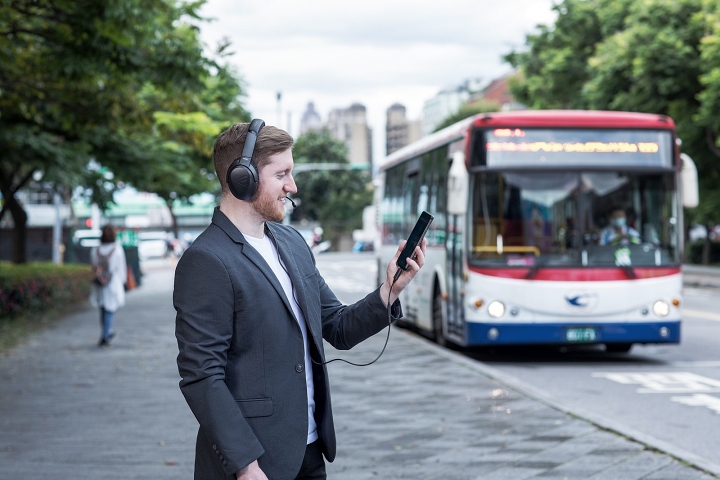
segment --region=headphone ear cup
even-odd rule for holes
[[[241,200],[248,200],[256,193],[258,186],[258,173],[253,163],[247,164],[243,162],[229,169],[227,180],[228,186],[232,194],[237,198]]]

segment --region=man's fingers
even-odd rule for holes
[[[400,244],[391,262],[393,264],[396,262],[400,255],[407,242],[406,240],[403,240]]]

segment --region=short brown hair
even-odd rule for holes
[[[241,156],[249,126],[249,123],[239,123],[232,126],[218,136],[214,144],[213,158],[216,174],[220,183],[223,195],[229,193],[226,179],[229,166],[233,161]],[[293,147],[293,139],[287,132],[272,126],[265,126],[259,132],[253,155],[253,160],[259,172],[268,162],[268,157],[285,151]]]
[[[101,236],[100,240],[102,244],[109,243],[114,243],[116,239],[116,232],[114,226],[110,225],[111,224],[107,224],[102,227],[101,232]]]

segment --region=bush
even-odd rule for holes
[[[0,261],[0,320],[20,316],[36,314],[57,306],[65,306],[86,300],[90,291],[90,271],[88,266],[73,264],[60,266],[49,263],[33,263],[18,265]]]
[[[702,253],[704,246],[705,240],[698,240],[687,245],[686,251],[687,253],[686,259],[688,263],[697,264],[701,264],[702,260]],[[709,264],[720,263],[720,242],[715,242],[711,241],[710,245]]]

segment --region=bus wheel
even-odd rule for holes
[[[630,351],[632,347],[633,343],[608,343],[610,344],[605,344],[606,352],[615,353],[626,353]]]
[[[441,346],[447,346],[447,341],[443,334],[443,310],[442,299],[439,287],[436,285],[433,298],[433,330],[435,342]]]

